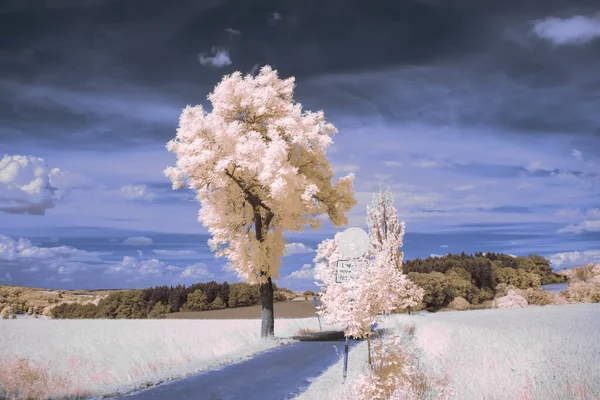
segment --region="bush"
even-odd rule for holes
[[[553,305],[561,305],[570,304],[568,300],[564,297],[559,294],[552,294],[553,298],[552,306]]]
[[[526,289],[530,287],[535,288],[540,287],[541,281],[540,277],[534,273],[528,272],[524,270],[507,267],[508,268],[493,268],[494,279],[497,283],[497,285],[502,283],[513,286],[520,289]]]
[[[168,305],[163,305],[163,303],[159,301],[159,302],[155,303],[155,304],[152,309],[148,314],[147,318],[152,319],[162,319],[166,318],[166,313],[168,313],[170,308]]]
[[[288,295],[284,292],[280,291],[275,291],[273,295],[274,297],[274,301],[285,301],[288,299]]]
[[[241,282],[243,283],[234,283],[229,286],[229,301],[228,306],[233,308],[234,307],[238,307],[251,306],[260,303],[260,298],[259,285],[251,285],[247,283]]]
[[[425,290],[425,293],[422,302],[426,308],[439,309],[448,303],[450,299],[449,295],[451,292],[450,284],[446,276],[440,272],[422,273],[411,272],[407,274],[409,279],[417,285]]]
[[[513,290],[512,289],[508,291],[507,295],[496,299],[493,303],[493,308],[524,308],[528,306],[528,303],[526,299]]]
[[[468,301],[462,297],[455,297],[449,304],[449,308],[451,308],[455,310],[467,310],[471,307]]]
[[[454,267],[449,269],[446,273],[447,277],[451,277],[455,276],[459,278],[467,281],[470,282],[472,281],[472,277],[470,273],[463,268],[461,267]]]
[[[600,267],[593,264],[588,264],[581,267],[573,268],[572,280],[577,280],[586,281],[596,276],[599,272],[598,270]]]
[[[187,300],[181,308],[181,311],[204,311],[208,309],[207,298],[206,294],[202,290],[198,289],[193,292],[187,295]]]
[[[525,292],[525,297],[528,303],[530,304],[544,306],[553,304],[554,300],[554,296],[549,292],[539,289],[528,288]]]
[[[492,290],[487,288],[481,289],[475,287],[475,293],[471,301],[472,304],[478,304],[482,303],[487,300],[491,300],[494,299],[494,294]]]
[[[209,305],[209,309],[214,310],[225,309],[226,307],[226,305],[224,301],[220,297],[216,297],[214,301]]]
[[[571,303],[596,303],[600,302],[600,283],[592,282],[587,282],[576,280],[571,280],[567,288],[559,294]]]
[[[515,286],[504,283],[499,283],[495,288],[496,295],[495,293],[494,299],[495,299],[506,296],[508,292],[508,290],[515,289],[517,288]]]
[[[470,281],[471,280],[464,279],[464,275],[462,276],[453,271],[449,271],[446,275],[448,286],[446,290],[449,299],[453,299],[457,297],[461,297],[469,301],[471,301],[475,298],[479,291]]]
[[[135,319],[146,318],[148,310],[148,303],[144,299],[142,290],[128,290],[111,293],[99,302],[97,310],[97,314],[96,318],[119,319]]]
[[[373,349],[372,366],[350,384],[348,397],[354,399],[422,399],[437,398],[448,398],[451,392],[449,382],[438,378],[425,370],[419,361],[418,356],[417,346],[414,342],[414,327],[413,331],[407,330],[403,337],[397,336],[389,337],[384,340],[373,341]]]

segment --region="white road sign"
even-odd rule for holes
[[[338,238],[338,245],[340,253],[345,257],[352,258],[356,258],[362,256],[367,252],[369,244],[369,236],[367,232],[360,228],[356,227],[351,227],[342,232]]]
[[[351,281],[353,279],[358,267],[364,266],[369,262],[364,259],[359,259],[357,260],[341,260],[337,261],[336,278],[336,283],[343,283]]]

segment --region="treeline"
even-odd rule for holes
[[[534,254],[523,257],[513,257],[507,254],[478,252],[473,254],[463,254],[449,254],[442,257],[408,260],[403,263],[403,270],[410,279],[425,290],[425,295],[420,308],[435,310],[448,306],[454,299],[460,297],[475,305],[494,298],[500,288],[509,286],[524,290],[530,288],[539,290],[540,285],[566,282],[566,277],[553,272],[547,259]],[[208,310],[249,306],[261,303],[258,285],[250,285],[246,283],[219,283],[212,281],[205,283],[197,283],[188,287],[184,285],[172,286],[159,286],[138,290],[113,292],[100,301],[98,305],[86,304],[64,303],[54,308],[51,313],[54,318],[95,318],[108,319],[131,318],[164,318],[167,313]],[[274,301],[283,301],[296,296],[286,288],[277,288],[274,284]]]
[[[464,253],[458,254],[448,254],[442,257],[431,257],[424,259],[406,260],[403,265],[403,272],[407,274],[410,279],[425,290],[425,294],[421,307],[430,310],[436,310],[447,306],[455,298],[462,297],[472,304],[480,304],[484,301],[493,299],[500,284],[508,285],[525,290],[529,288],[539,289],[540,285],[566,282],[566,278],[553,272],[548,260],[538,255],[533,254],[528,256],[514,257],[506,254],[477,252],[473,254]]]
[[[84,318],[107,319],[126,319],[165,318],[167,313],[210,310],[240,307],[255,305],[260,303],[259,285],[251,285],[247,283],[219,283],[213,281],[205,283],[197,283],[188,287],[184,285],[170,286],[158,286],[151,288],[114,292],[110,294],[99,302],[97,306],[93,304],[62,303],[51,310],[52,317],[58,319],[73,319]],[[285,288],[277,288],[274,283],[274,301],[281,301],[290,299],[295,296],[292,291]]]

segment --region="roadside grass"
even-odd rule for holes
[[[122,394],[157,384],[167,380],[180,378],[251,357],[256,354],[289,342],[291,337],[302,329],[319,330],[317,318],[277,319],[275,326],[276,338],[264,341],[260,336],[260,320],[50,320],[41,319],[0,320],[0,329],[2,336],[0,343],[0,398],[33,398],[38,399],[87,397]],[[328,329],[339,329],[334,326],[327,326]]]
[[[419,361],[414,364],[421,373],[414,373],[413,377],[422,388],[418,395],[416,388],[400,387],[404,394],[394,398],[435,398],[497,400],[511,399],[522,400],[581,400],[600,399],[600,304],[572,304],[557,306],[535,307],[520,309],[496,309],[465,312],[455,311],[414,315],[397,314],[386,317],[379,326],[393,335],[406,335],[405,330],[414,325],[414,342],[404,341],[398,355],[414,353]],[[360,400],[368,397],[352,397],[349,387],[360,384],[370,373],[367,364],[367,344],[362,342],[349,353],[348,376],[346,382],[342,383],[342,360],[319,376],[314,378],[311,386],[303,393],[295,400],[346,399]],[[391,398],[382,393],[381,397],[371,395],[370,400]],[[402,357],[397,357],[398,366],[402,364]]]

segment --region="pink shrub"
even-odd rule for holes
[[[435,399],[448,399],[452,394],[447,383],[427,374],[422,370],[414,344],[414,326],[407,329],[405,338],[395,336],[374,343],[372,365],[370,369],[353,381],[348,394],[348,399],[355,400],[407,400],[428,398],[435,394]]]
[[[574,280],[569,282],[568,288],[561,292],[561,296],[570,302],[593,303],[600,302],[600,281],[599,283],[595,277],[587,281]]]
[[[511,288],[506,296],[495,299],[493,303],[493,308],[524,308],[528,306],[527,300],[522,296],[518,294],[513,290]]]

